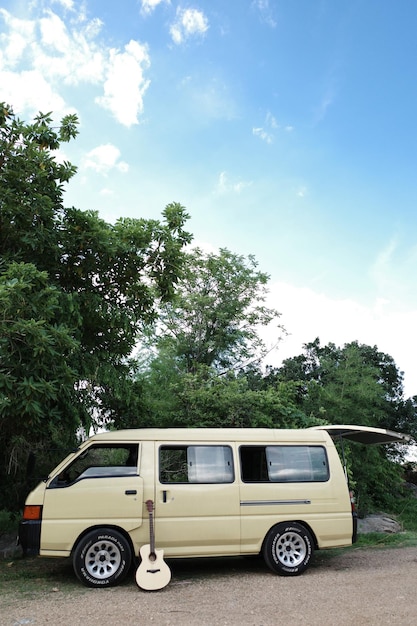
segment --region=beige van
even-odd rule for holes
[[[145,429],[106,432],[92,436],[64,460],[28,495],[19,532],[24,553],[55,557],[71,556],[76,575],[85,586],[98,587],[118,584],[125,577],[143,545],[149,543],[150,528],[147,502],[153,501],[154,540],[157,548],[162,549],[166,558],[247,555],[262,554],[266,563],[274,572],[284,575],[299,575],[309,566],[314,550],[349,545],[356,540],[356,520],[343,468],[329,430],[337,437],[343,436],[371,443],[403,440],[402,436],[389,431],[353,426],[329,427],[294,430],[241,429]]]

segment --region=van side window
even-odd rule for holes
[[[230,483],[234,481],[233,458],[230,446],[213,445],[209,446],[196,445],[173,446],[161,446],[159,454],[159,478],[161,483]]]
[[[329,478],[329,470],[326,449],[322,446],[298,445],[279,445],[275,446],[240,446],[240,453],[242,481],[247,482],[326,482]]]
[[[138,459],[138,444],[109,444],[105,445],[94,445],[90,447],[75,459],[72,464],[65,468],[57,478],[51,483],[50,487],[65,487],[79,480],[86,478],[93,478],[136,475],[138,473],[137,469]]]

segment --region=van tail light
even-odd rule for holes
[[[23,519],[26,520],[41,520],[42,516],[42,506],[40,505],[25,505],[23,513]]]
[[[351,505],[351,508],[352,512],[356,512],[356,505],[354,493],[355,492],[351,491],[349,493]]]

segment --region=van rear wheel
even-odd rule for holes
[[[303,573],[308,567],[313,555],[313,541],[310,533],[303,525],[296,522],[290,522],[286,523],[280,523],[271,529],[265,539],[263,549],[263,556],[266,563],[271,570],[279,574],[287,576],[294,576]]]
[[[117,585],[125,578],[130,568],[132,557],[129,543],[121,533],[113,529],[107,528],[99,528],[91,531],[81,538],[77,545],[73,554],[73,566],[76,576],[87,587],[105,587]]]

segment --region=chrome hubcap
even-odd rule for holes
[[[276,555],[281,564],[291,567],[296,567],[304,561],[307,553],[307,547],[305,542],[300,535],[292,532],[287,532],[282,535],[276,545]]]
[[[112,542],[98,541],[91,546],[86,555],[85,560],[85,565],[88,572],[92,577],[99,579],[106,579],[113,575],[119,568],[121,561],[121,555],[119,550]]]

